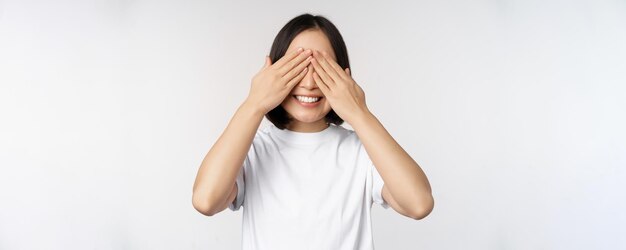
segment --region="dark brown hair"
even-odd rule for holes
[[[279,31],[274,40],[270,51],[270,55],[271,62],[275,62],[284,56],[289,46],[295,37],[300,33],[306,30],[313,29],[320,29],[328,38],[336,56],[337,64],[343,69],[350,67],[348,55],[346,46],[342,37],[336,26],[323,16],[319,15],[313,15],[306,13],[296,17],[291,20]],[[264,116],[279,129],[285,129],[291,120],[290,116],[282,106],[278,106]],[[325,122],[340,125],[345,121],[331,109],[325,117]]]

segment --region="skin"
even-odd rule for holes
[[[281,104],[293,120],[286,126],[288,130],[299,132],[317,132],[329,127],[323,119],[331,109],[330,103],[324,98],[320,99],[320,104],[312,108],[303,107],[295,102],[291,95],[297,95],[324,96],[323,92],[319,89],[313,77],[313,64],[306,65],[309,69],[304,77]],[[332,47],[326,35],[321,30],[305,30],[296,36],[287,50],[286,54],[291,53],[299,48],[306,48],[315,51],[331,51],[330,56],[336,61]]]
[[[292,90],[305,76],[311,59],[311,50],[298,49],[295,51],[287,54],[275,62],[271,62],[269,56],[265,56],[265,63],[262,68],[253,78],[248,96],[238,108],[223,132],[205,156],[198,170],[193,187],[192,204],[197,211],[207,216],[211,216],[224,210],[236,197],[238,190],[236,183],[236,177],[242,166],[260,124],[266,113],[282,103]]]
[[[236,199],[237,189],[235,181],[263,116],[277,105],[281,105],[294,118],[286,129],[301,132],[318,132],[328,127],[323,118],[332,109],[343,119],[353,127],[369,156],[385,183],[382,192],[383,199],[398,213],[414,219],[421,219],[429,215],[435,205],[429,181],[419,165],[410,156],[393,138],[367,107],[364,92],[351,76],[349,69],[342,69],[336,62],[336,58],[327,37],[319,30],[307,30],[299,34],[292,42],[285,55],[274,64],[267,58],[264,66],[253,79],[249,96],[239,108],[224,132],[205,157],[199,170],[194,185],[192,202],[195,208],[203,214],[210,216],[224,210]],[[295,94],[323,96],[316,108],[305,108],[292,101]]]
[[[429,215],[435,205],[429,181],[421,168],[388,132],[380,122],[369,110],[366,105],[364,92],[351,76],[349,69],[342,69],[327,52],[314,51],[311,63],[314,68],[313,78],[326,97],[335,112],[342,118],[351,125],[365,148],[369,156],[385,183],[382,190],[383,199],[396,211],[401,214],[414,219],[421,219]]]

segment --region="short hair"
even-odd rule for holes
[[[300,33],[306,30],[313,29],[319,29],[326,35],[334,51],[337,60],[337,64],[343,69],[350,68],[348,55],[346,46],[340,33],[334,24],[324,17],[320,15],[313,15],[306,13],[296,17],[291,20],[279,31],[274,40],[269,54],[272,64],[284,56],[289,46],[295,37]],[[280,104],[264,116],[277,127],[282,130],[292,121],[285,109]],[[331,109],[325,117],[326,123],[332,123],[336,125],[341,125],[344,121]]]

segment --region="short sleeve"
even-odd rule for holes
[[[245,193],[245,182],[244,175],[245,167],[249,161],[247,157],[246,158],[243,165],[240,169],[237,176],[236,181],[237,189],[238,189],[236,197],[233,201],[233,202],[229,204],[229,208],[233,211],[237,211],[243,205]]]
[[[382,194],[382,190],[384,185],[384,181],[376,168],[373,164],[369,164],[370,166],[370,172],[372,176],[372,198],[374,202],[379,204],[385,209],[389,208],[389,204],[383,199]]]

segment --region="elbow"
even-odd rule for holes
[[[205,205],[199,205],[196,203],[193,204],[193,205],[196,210],[200,213],[206,216],[212,216],[216,214],[207,206]]]
[[[196,195],[194,193],[192,200],[192,204],[194,208],[195,209],[200,213],[206,216],[212,216],[216,214],[215,210],[212,205],[208,202],[208,199],[201,199]]]
[[[429,194],[426,198],[420,199],[420,200],[419,204],[414,207],[416,208],[411,209],[411,211],[409,217],[416,220],[420,220],[428,216],[432,211],[434,207],[434,201],[433,196]]]

